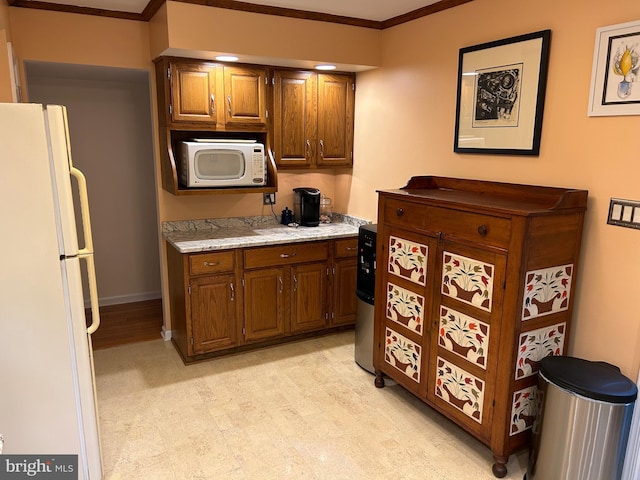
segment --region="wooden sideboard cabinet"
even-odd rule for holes
[[[493,472],[497,478],[507,475],[506,464],[511,453],[527,445],[536,408],[538,362],[546,356],[566,354],[571,323],[587,191],[570,189],[425,176],[413,177],[402,189],[379,191],[376,297],[375,316],[374,351],[375,385],[383,388],[386,375],[467,431],[489,447],[494,457]]]
[[[181,253],[168,243],[167,248],[172,338],[185,363],[242,349],[252,348],[306,335],[317,334],[350,326],[355,323],[355,296],[357,236],[328,240],[294,243],[196,253]]]

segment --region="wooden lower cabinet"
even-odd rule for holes
[[[246,348],[314,332],[320,333],[335,328],[352,325],[355,321],[355,288],[357,237],[340,239],[198,253],[181,254],[171,244],[167,244],[172,339],[186,363],[213,354],[218,355],[241,347]]]
[[[357,297],[353,294],[356,290],[357,268],[357,258],[358,242],[357,238],[338,239],[334,243],[334,257],[332,271],[332,297],[333,301],[332,312],[330,319],[330,324],[334,326],[354,324],[356,316]]]
[[[235,294],[236,283],[234,274],[221,274],[194,278],[191,283],[191,309],[193,346],[192,350],[194,354],[200,354],[236,346],[238,342],[238,312]]]
[[[325,328],[328,323],[328,266],[326,261],[322,262],[298,265],[291,268],[291,277],[292,281],[291,290],[291,333],[297,333]]]
[[[374,345],[375,385],[383,388],[386,375],[490,447],[494,457],[493,474],[499,478],[507,474],[506,464],[511,453],[527,446],[536,408],[538,362],[547,355],[562,355],[567,350],[587,191],[435,177],[413,177],[403,189],[379,192],[376,295]]]
[[[239,252],[232,250],[211,253],[189,254],[181,254],[169,244],[167,245],[170,303],[170,308],[172,323],[172,340],[184,358],[205,354],[238,346],[242,343],[241,321],[242,313],[242,302],[241,291],[238,287],[240,283],[236,268],[240,259]]]
[[[261,332],[256,339],[292,334],[326,328],[328,321],[327,286],[328,282],[329,242],[317,242],[290,244],[245,249],[244,254],[245,319],[247,336],[256,331]],[[270,301],[264,301],[265,289],[277,299]],[[272,328],[261,328],[266,324]],[[247,337],[249,341],[255,339]]]
[[[244,331],[245,339],[249,342],[258,341],[285,335],[285,300],[284,281],[285,273],[283,268],[264,268],[245,272],[243,280],[244,284],[245,299],[244,303],[245,323]]]

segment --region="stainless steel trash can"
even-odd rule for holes
[[[634,405],[637,395],[637,386],[614,366],[604,362],[595,362],[567,356],[552,356],[541,359],[539,373],[539,392],[538,413],[534,422],[526,480],[619,480],[621,476]]]

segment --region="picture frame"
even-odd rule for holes
[[[588,116],[640,115],[640,20],[598,28],[596,32],[588,112]]]
[[[459,49],[456,115],[454,141],[454,153],[465,153],[513,155],[539,155],[549,56],[551,29],[535,32]]]

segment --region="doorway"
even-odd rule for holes
[[[25,62],[26,92],[29,102],[63,105],[67,107],[73,165],[83,171],[87,179],[100,307],[129,304],[160,299],[161,290],[153,143],[149,71],[106,67],[37,62]]]

